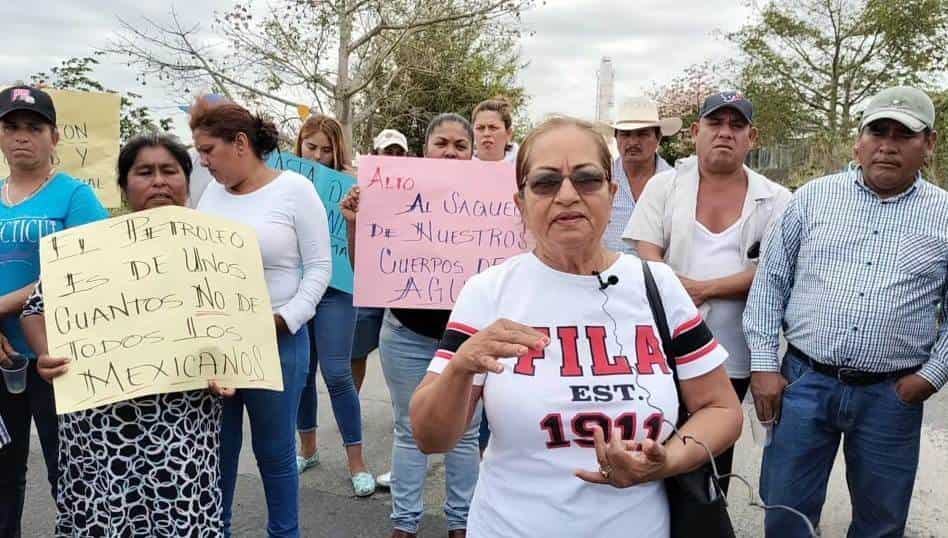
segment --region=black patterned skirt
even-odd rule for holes
[[[222,537],[218,450],[221,407],[220,399],[205,390],[190,391],[149,396],[59,416],[59,468],[56,535],[66,537]]]

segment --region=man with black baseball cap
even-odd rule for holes
[[[52,169],[52,159],[54,147],[59,142],[59,134],[56,125],[56,111],[51,97],[44,91],[28,86],[14,86],[0,91],[0,122],[2,122],[3,151],[11,170],[11,178],[4,184],[3,199],[8,206],[38,189],[39,185],[47,180]]]
[[[4,382],[0,382],[0,416],[10,432],[11,441],[0,460],[0,537],[20,536],[20,521],[24,501],[31,421],[35,421],[47,469],[47,476],[55,499],[56,494],[58,434],[52,387],[37,374],[35,356],[47,350],[31,350],[24,337],[18,317],[39,276],[39,243],[42,237],[58,231],[108,217],[89,185],[53,168],[53,152],[59,138],[56,122],[56,110],[50,95],[39,89],[27,86],[15,86],[0,91],[0,148],[10,168],[10,177],[0,179],[0,333],[6,336],[17,353],[29,359],[26,389],[21,393],[12,393]]]
[[[833,175],[812,180],[797,191],[770,235],[744,314],[745,335],[751,350],[752,390],[759,420],[773,422],[772,441],[764,450],[759,495],[768,504],[787,505],[805,514],[817,526],[838,447],[842,440],[853,513],[848,537],[903,537],[916,475],[924,402],[948,382],[948,326],[938,321],[948,310],[948,193],[923,179],[922,169],[936,146],[935,109],[927,94],[913,87],[886,88],[870,99],[862,117],[854,151],[858,165]],[[765,514],[767,537],[797,537],[810,536],[797,517],[779,509]],[[781,364],[777,355],[781,328],[788,344]]]
[[[640,258],[665,262],[674,269],[714,335],[729,353],[725,366],[739,399],[745,397],[750,381],[750,355],[742,330],[742,317],[746,296],[755,275],[760,247],[767,229],[778,218],[791,196],[788,190],[745,166],[743,161],[758,136],[753,124],[753,105],[740,92],[726,91],[707,96],[700,110],[699,119],[691,126],[697,157],[679,160],[674,170],[658,174],[647,183],[622,238],[635,243]],[[728,449],[715,460],[720,475],[730,473],[734,449]],[[726,493],[729,483],[725,478],[720,484]]]
[[[710,95],[704,101],[699,111],[699,118],[704,118],[719,110],[726,108],[730,108],[740,113],[748,125],[753,123],[753,106],[751,102],[745,98],[742,93],[734,91],[725,91]]]

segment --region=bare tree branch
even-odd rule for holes
[[[374,113],[375,109],[382,100],[388,97],[388,90],[398,75],[397,70],[390,75],[387,82],[383,85],[382,89],[363,106],[359,112],[354,115],[353,119],[353,123],[361,123]]]
[[[113,53],[120,52],[159,71],[171,71],[181,73],[205,73],[229,99],[234,99],[233,95],[227,88],[228,84],[259,94],[271,100],[295,107],[296,103],[282,97],[249,85],[213,67],[203,52],[191,43],[190,36],[199,29],[197,25],[189,29],[184,29],[177,18],[176,14],[172,13],[174,28],[163,27],[148,19],[145,20],[155,28],[180,40],[183,46],[177,46],[167,41],[156,38],[139,30],[124,20],[119,19],[123,27],[132,33],[135,37],[144,41],[189,57],[198,63],[192,64],[179,62],[163,61],[131,40],[127,38],[105,50]]]
[[[365,122],[381,99],[390,97],[393,81],[398,79],[399,65],[393,60],[408,39],[432,28],[444,29],[445,40],[475,23],[483,25],[500,17],[513,17],[534,0],[330,0],[271,0],[263,14],[253,6],[262,0],[236,0],[234,7],[218,18],[207,35],[199,25],[186,26],[172,10],[168,23],[161,23],[147,18],[134,22],[120,19],[121,30],[109,45],[108,52],[123,56],[146,76],[156,76],[166,84],[186,87],[201,80],[209,81],[231,98],[239,97],[259,104],[261,100],[277,105],[296,107],[299,100],[332,110],[349,136],[354,122]],[[501,27],[513,24],[503,20]]]
[[[467,21],[484,17],[506,5],[508,1],[500,0],[474,11],[427,19],[399,24],[390,24],[383,21],[348,45],[348,49],[350,53],[355,51],[376,36],[385,31],[411,31],[446,23],[463,23]]]

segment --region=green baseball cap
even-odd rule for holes
[[[880,119],[892,119],[902,124],[914,132],[920,132],[927,128],[933,128],[935,116],[934,104],[926,93],[916,88],[903,86],[884,89],[872,97],[862,116],[860,128]]]

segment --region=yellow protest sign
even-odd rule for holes
[[[102,204],[109,209],[121,207],[121,195],[116,180],[116,167],[120,141],[120,98],[119,94],[43,89],[52,97],[56,110],[60,141],[56,149],[54,166],[91,186]],[[10,172],[4,159],[0,158],[0,177],[6,177]]]
[[[68,373],[54,380],[57,413],[62,414],[146,395],[205,388],[211,378],[229,387],[283,390],[275,327],[256,234],[248,226],[180,207],[163,207],[64,230],[43,238],[40,249],[46,328],[51,355],[71,358]]]

